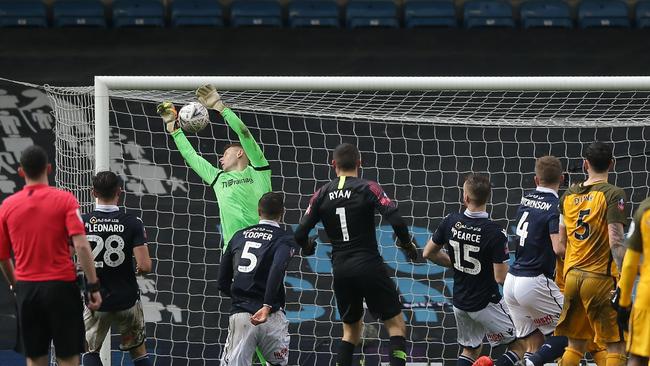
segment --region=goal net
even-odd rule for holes
[[[358,145],[362,154],[362,177],[379,182],[398,204],[421,248],[446,213],[460,211],[462,178],[471,171],[489,174],[493,190],[488,212],[513,237],[515,211],[524,191],[534,189],[534,159],[548,154],[560,157],[570,182],[584,180],[581,156],[588,143],[598,140],[613,144],[616,163],[609,181],[624,188],[634,207],[648,195],[650,135],[650,93],[631,91],[440,90],[410,91],[264,90],[242,89],[221,90],[224,101],[244,120],[272,166],[272,188],[285,194],[286,209],[285,224],[294,228],[314,191],[335,176],[329,164],[333,148],[344,141]],[[56,120],[57,185],[75,192],[85,212],[92,208],[89,186],[96,167],[95,143],[108,145],[109,168],[124,178],[126,194],[122,205],[142,218],[148,233],[150,251],[155,262],[153,274],[138,279],[147,318],[147,347],[158,365],[217,365],[227,333],[230,301],[217,292],[216,280],[222,247],[217,203],[213,192],[185,163],[155,112],[156,103],[169,99],[179,107],[195,99],[192,90],[136,90],[110,89],[103,102],[109,112],[109,129],[96,128],[94,90],[90,88],[48,88]],[[455,362],[459,350],[451,304],[452,276],[441,267],[424,263],[411,264],[395,246],[391,226],[377,217],[377,236],[382,254],[401,293],[407,320],[408,362],[418,365]],[[320,234],[316,256],[294,258],[287,272],[287,311],[291,333],[290,365],[332,365],[342,331],[332,289],[331,248],[319,225],[312,234]],[[211,113],[211,125],[197,134],[186,134],[197,152],[215,165],[225,145],[238,139],[219,116]],[[367,315],[362,344],[355,355],[369,366],[387,362],[388,336],[381,324]],[[128,356],[113,352],[113,362]],[[486,345],[484,352],[499,353]]]

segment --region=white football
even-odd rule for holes
[[[208,125],[209,121],[209,115],[207,109],[201,104],[197,102],[191,102],[181,108],[178,115],[180,127],[186,132],[195,133],[200,131]]]

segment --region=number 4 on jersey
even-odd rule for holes
[[[519,236],[520,240],[519,241],[519,245],[523,247],[525,243],[525,241],[528,235],[528,231],[527,231],[529,223],[526,221],[528,217],[529,213],[530,212],[524,211],[526,212],[523,212],[522,216],[519,221],[516,228],[516,235]]]

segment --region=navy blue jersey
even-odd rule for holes
[[[383,260],[379,253],[376,235],[375,212],[379,212],[392,226],[395,233],[402,243],[411,241],[407,225],[399,213],[396,202],[390,199],[378,183],[360,178],[349,176],[342,176],[322,186],[312,197],[309,206],[298,227],[295,234],[297,242],[302,245],[307,240],[309,231],[321,220],[332,245],[332,263],[334,275],[338,277],[350,277],[376,270],[384,266]]]
[[[546,189],[538,190],[523,196],[517,212],[516,225],[517,245],[515,260],[509,271],[512,275],[527,277],[533,277],[543,274],[549,278],[553,278],[555,269],[556,257],[552,245],[550,234],[555,234],[559,232],[559,198],[555,192]]]
[[[91,246],[98,278],[102,289],[103,301],[99,311],[115,311],[124,310],[132,307],[139,298],[139,289],[136,279],[132,248],[146,244],[146,235],[143,223],[138,217],[122,212],[115,206],[109,206],[104,210],[96,210],[82,216],[86,230],[88,240]]]
[[[297,245],[292,236],[284,230],[264,221],[257,225],[246,228],[235,233],[222,256],[219,272],[218,283],[218,289],[232,298],[231,313],[247,312],[253,314],[265,304],[272,306],[272,313],[285,306],[285,295],[284,278],[286,269],[290,260],[297,251]]]
[[[444,218],[432,236],[432,241],[439,246],[445,245],[454,268],[453,306],[465,311],[477,311],[486,307],[489,302],[497,303],[501,298],[498,285],[494,277],[493,263],[503,263],[509,259],[506,234],[498,225],[489,219],[487,213],[469,213],[457,213],[451,214]]]

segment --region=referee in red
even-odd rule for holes
[[[24,150],[20,159],[19,175],[25,179],[26,185],[22,190],[6,198],[0,207],[0,268],[15,291],[22,346],[29,366],[47,366],[50,343],[53,341],[59,366],[79,366],[79,354],[84,351],[84,336],[83,305],[76,279],[76,272],[71,256],[70,245],[73,245],[88,282],[88,308],[96,310],[101,304],[100,287],[96,274],[91,250],[80,214],[78,202],[72,194],[49,186],[47,176],[52,171],[45,150],[38,146],[32,146]],[[10,257],[12,251],[15,262],[15,270]]]

